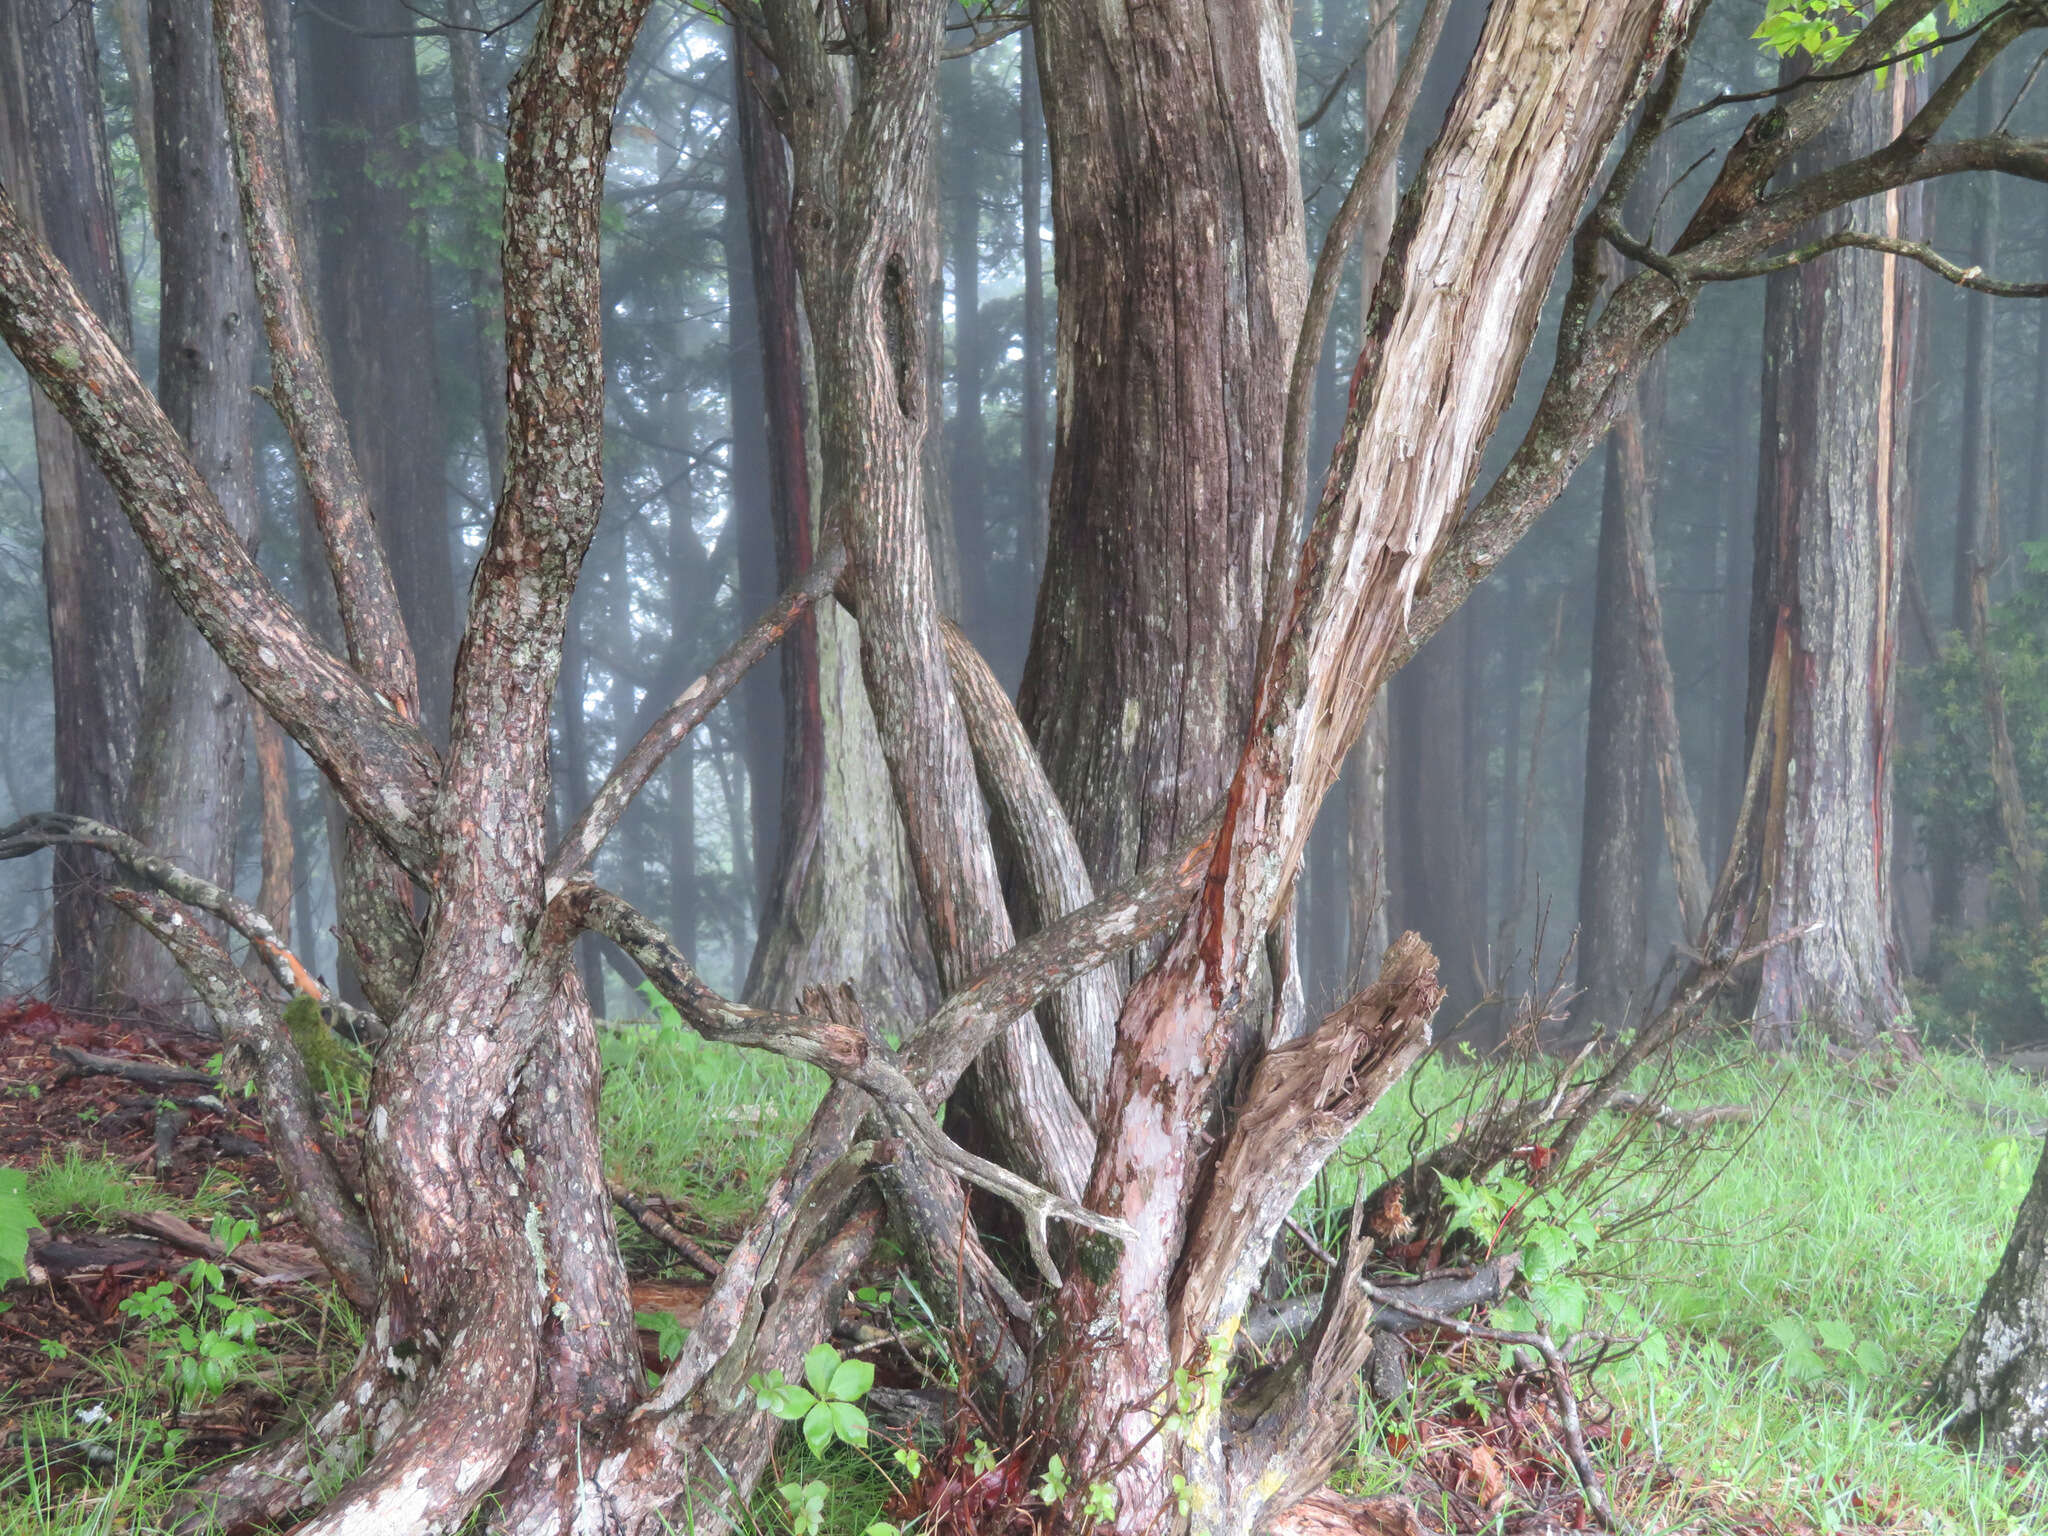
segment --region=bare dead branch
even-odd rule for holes
[[[565,898],[581,911],[585,924],[618,944],[684,1019],[705,1038],[775,1053],[814,1066],[870,1095],[892,1132],[905,1137],[947,1171],[1012,1203],[1023,1217],[1035,1260],[1050,1285],[1061,1284],[1047,1241],[1047,1222],[1054,1218],[1121,1237],[1131,1230],[1121,1219],[1098,1214],[958,1146],[939,1129],[923,1097],[866,1022],[850,993],[816,993],[810,1000],[815,1012],[794,1016],[749,1008],[724,998],[704,983],[687,960],[658,928],[623,899],[593,886],[578,886]]]
[[[940,1103],[995,1031],[1061,987],[1161,933],[1181,917],[1205,873],[1221,818],[1213,812],[1189,840],[1156,864],[1015,945],[971,983],[953,994],[906,1042],[903,1057],[906,1071],[922,1085],[929,1103]]]
[[[700,1273],[714,1280],[720,1276],[722,1266],[701,1245],[661,1216],[630,1189],[614,1181],[607,1181],[606,1189],[610,1198],[644,1230],[671,1248]]]
[[[1471,1270],[1432,1275],[1413,1282],[1376,1284],[1370,1325],[1375,1332],[1407,1334],[1431,1325],[1425,1320],[1429,1313],[1454,1313],[1501,1300],[1519,1271],[1519,1253],[1497,1257]],[[1258,1310],[1247,1317],[1241,1333],[1248,1342],[1263,1348],[1282,1335],[1298,1334],[1311,1325],[1325,1304],[1321,1294],[1291,1299]],[[1339,1264],[1338,1257],[1321,1248],[1304,1228],[1294,1227],[1295,1232],[1334,1273]]]
[[[115,888],[108,899],[165,945],[230,1046],[242,1047],[251,1058],[270,1149],[290,1193],[297,1216],[351,1303],[367,1311],[377,1296],[377,1246],[366,1217],[349,1190],[321,1130],[314,1092],[303,1063],[279,1012],[257,992],[214,938],[179,904],[154,895]]]
[[[202,1085],[210,1089],[217,1086],[214,1075],[201,1070],[134,1058],[110,1056],[55,1042],[49,1047],[52,1057],[66,1064],[76,1075],[99,1075],[112,1076],[156,1089]]]
[[[668,756],[732,689],[744,675],[778,643],[817,600],[830,592],[844,569],[844,547],[836,540],[828,540],[803,576],[751,625],[730,647],[665,710],[614,768],[550,859],[547,879],[549,900],[587,863],[613,830],[629,804]]]
[[[1577,1401],[1566,1362],[1547,1330],[1528,1332],[1493,1328],[1425,1308],[1411,1302],[1404,1308],[1420,1322],[1464,1336],[1535,1351],[1544,1360],[1559,1414],[1561,1438],[1591,1512],[1604,1530],[1615,1531],[1622,1528],[1607,1501],[1601,1478],[1587,1450]],[[1360,1283],[1374,1301],[1398,1305],[1398,1297],[1362,1279]]]
[[[1679,270],[1691,281],[1714,282],[1749,279],[1801,265],[1835,250],[1865,249],[1912,259],[1949,282],[1972,291],[2003,298],[2048,298],[2048,282],[2009,282],[1986,277],[1978,266],[1965,268],[1947,260],[1926,243],[1844,229],[1788,252],[1740,265],[1720,267],[1681,266]]]

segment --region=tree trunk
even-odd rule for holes
[[[1649,495],[1639,456],[1625,455],[1618,435],[1610,435],[1606,449],[1595,584],[1578,903],[1578,997],[1571,1008],[1575,1024],[1618,1031],[1630,1023],[1629,1007],[1641,981],[1648,926],[1643,851],[1647,828],[1646,775],[1649,740],[1642,615],[1634,599],[1628,547],[1629,508]]]
[[[2048,1145],[2022,1204],[2009,1243],[1962,1339],[1935,1379],[1928,1396],[1932,1405],[1947,1416],[1949,1431],[1966,1442],[2006,1457],[2034,1457],[2048,1447]]]
[[[38,391],[32,402],[41,501],[43,582],[48,614],[54,701],[55,808],[118,825],[124,817],[140,713],[146,599],[151,585],[141,550],[110,487],[51,402]],[[128,336],[128,301],[100,103],[98,58],[90,9],[58,0],[23,0],[0,10],[0,173],[28,222],[73,276],[88,305],[124,347]],[[49,979],[52,1002],[69,1009],[91,1007],[104,985],[114,917],[95,897],[96,860],[59,849],[52,881],[55,893]]]
[[[730,454],[729,496],[736,527],[740,611],[750,617],[763,611],[799,573],[781,558],[780,499],[770,454],[765,371],[770,335],[763,324],[750,231],[766,215],[752,205],[775,192],[774,186],[756,185],[751,166],[765,151],[781,155],[780,138],[768,127],[768,145],[749,144],[764,131],[748,60],[760,61],[759,51],[737,27],[728,33],[734,110],[724,172],[726,179],[722,226],[728,293],[727,341]],[[773,671],[761,667],[740,685],[742,747],[749,785],[749,829],[756,880],[752,912],[758,937],[773,922],[773,889],[779,866],[785,766],[785,699]],[[798,623],[810,627],[808,613]]]
[[[1020,49],[1021,241],[1024,282],[1021,320],[1023,369],[1022,398],[1022,456],[1027,514],[1021,535],[1027,556],[1025,564],[1035,577],[1043,572],[1046,543],[1047,448],[1043,244],[1043,162],[1045,133],[1037,69],[1036,35],[1025,35]],[[2043,355],[2048,358],[2048,343],[2044,343]]]
[[[1018,708],[1076,833],[1098,889],[1165,855],[1218,800],[1250,716],[1266,562],[1278,492],[1287,381],[1307,284],[1287,9],[1268,0],[1234,0],[1221,11],[1180,1],[1134,14],[1100,0],[1049,0],[1035,11],[1037,62],[1052,162],[1060,394],[1049,506],[1049,546]]]
[[[1846,252],[1769,278],[1766,303],[1763,440],[1751,622],[1749,739],[1766,736],[1766,792],[1752,819],[1743,861],[1747,945],[1816,926],[1764,956],[1754,1000],[1757,1039],[1779,1047],[1810,1027],[1843,1044],[1868,1044],[1907,1012],[1890,940],[1891,751],[1900,584],[1901,509],[1915,289],[1895,257]],[[1882,92],[1861,92],[1816,142],[1815,154],[1861,154],[1887,140],[1911,111],[1915,76],[1900,70]],[[1912,236],[1918,219],[1909,194],[1894,192],[1839,217],[1861,230]]]
[[[213,40],[210,0],[151,0],[151,74],[156,90],[162,290],[158,394],[168,417],[185,439],[237,536],[253,541],[259,525],[251,394],[261,325],[246,248]],[[147,846],[208,881],[233,888],[242,809],[248,705],[243,687],[165,591],[157,591],[148,611],[149,654],[144,704],[127,827]],[[121,986],[128,994],[155,1002],[184,991],[167,951],[138,929],[130,929]]]
[[[857,627],[829,603],[799,621],[783,654],[784,746],[780,850],[744,996],[758,1006],[792,1007],[807,986],[851,980],[861,1001],[877,1017],[922,1018],[936,994],[936,981],[901,830],[859,669]],[[749,246],[761,350],[768,462],[778,569],[785,586],[810,567],[818,516],[811,492],[816,403],[806,315],[800,307],[790,216],[790,173],[785,142],[751,90],[737,104],[748,188]],[[750,42],[741,46],[747,76],[773,82],[774,69]]]
[[[1484,852],[1467,817],[1467,762],[1463,728],[1473,623],[1468,611],[1451,621],[1394,679],[1388,691],[1390,757],[1388,827],[1393,849],[1393,927],[1422,933],[1440,958],[1447,1019],[1461,1020],[1480,999],[1480,986],[1475,971],[1488,941],[1478,868]]]
[[[505,454],[505,368],[500,281],[493,253],[486,253],[466,266],[471,341],[479,398],[479,422],[486,472],[486,500],[494,499],[502,483]],[[450,0],[446,38],[457,138],[479,193],[488,188],[496,160],[490,144],[491,126],[485,107],[478,14],[475,0]]]
[[[152,85],[149,53],[147,0],[114,0],[113,11],[122,64],[130,86],[133,136],[153,230],[159,227],[159,197],[154,93]]]
[[[1973,606],[1978,585],[1998,559],[1999,528],[1995,514],[1996,484],[1992,327],[1994,301],[1984,294],[1960,294],[1965,317],[1962,403],[1949,628],[1968,643],[1974,635]],[[1965,921],[1965,890],[1970,871],[1961,850],[1949,845],[1930,848],[1936,925],[1954,930]],[[1951,194],[1970,198],[1970,263],[1991,271],[1997,252],[1997,178],[1983,178],[1974,185],[1950,187]],[[1978,129],[1988,133],[1999,109],[1989,81],[1980,94]]]
[[[964,67],[942,77],[945,141],[950,147],[950,187],[945,198],[953,304],[953,372],[955,407],[950,424],[948,470],[959,563],[962,621],[985,653],[993,654],[989,522],[986,433],[982,399],[987,368],[985,325],[981,311],[980,246],[982,211],[981,166],[972,146],[978,129],[972,73]]]
[[[1383,696],[1374,699],[1346,770],[1346,860],[1349,894],[1347,974],[1357,978],[1374,973],[1389,942],[1390,870],[1387,833],[1387,794],[1389,751],[1387,703]],[[1365,330],[1380,270],[1391,243],[1398,199],[1398,163],[1389,161],[1378,185],[1369,191],[1365,220],[1360,230],[1360,329]],[[1378,128],[1394,92],[1400,58],[1398,26],[1382,25],[1381,7],[1375,6],[1370,19],[1375,31],[1365,59],[1364,84],[1365,119],[1369,129]],[[1370,131],[1362,141],[1370,145]]]
[[[314,186],[311,204],[320,236],[321,305],[339,400],[391,565],[418,665],[425,721],[436,736],[445,730],[459,614],[437,378],[434,314],[423,225],[408,192],[418,166],[419,89],[412,34],[418,20],[399,0],[338,0],[318,12],[302,12],[301,93]]]

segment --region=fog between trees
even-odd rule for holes
[[[890,1029],[928,1016],[1031,934],[1183,853],[1231,794],[1210,891],[1184,929],[1160,919],[995,1042],[955,1102],[976,1150],[1098,1215],[1131,1129],[1129,1020],[1209,1017],[1217,1077],[1181,1083],[1193,1124],[1218,1088],[1374,980],[1394,935],[1419,932],[1441,968],[1436,1032],[1496,1045],[1522,992],[1570,979],[1558,1039],[1646,1024],[1706,968],[1759,1045],[1864,1048],[1895,1031],[2007,1047],[2047,1037],[2037,846],[2048,801],[2048,558],[2048,309],[2030,292],[2048,236],[2033,11],[1930,12],[1954,40],[1930,54],[1786,93],[1816,62],[1759,44],[1756,6],[1579,5],[1652,66],[1689,27],[1682,90],[1630,95],[1629,63],[1577,61],[1588,117],[1528,140],[1546,155],[1594,122],[1666,120],[1595,209],[1631,130],[1529,169],[1492,165],[1480,213],[1443,214],[1439,168],[1492,132],[1470,94],[1560,67],[1519,6],[1238,6],[1174,19],[1141,81],[1073,3],[1009,12],[934,12],[822,35],[809,6],[741,7],[742,27],[686,6],[489,7],[15,0],[0,20],[0,183],[137,370],[311,656],[347,655],[353,694],[259,655],[275,614],[160,580],[170,556],[145,554],[99,468],[12,356],[0,361],[0,824],[47,809],[93,817],[261,909],[311,972],[387,1022],[501,1007],[507,1083],[550,997],[635,1015],[643,973],[697,994],[710,1030],[757,1028],[699,992],[857,1030],[805,989],[842,983]],[[76,846],[0,867],[0,991],[47,987],[73,1008],[196,1007],[187,978],[94,892],[107,867]],[[1188,1152],[1158,1230],[1137,1215],[1121,1265],[1060,1290],[1070,1326],[1125,1295],[1194,1294],[1222,1320],[1243,1308],[1242,1252],[1184,1252],[1204,1154]],[[1268,566],[1287,491],[1288,375],[1311,272],[1419,32],[1441,31],[1403,135],[1358,201],[1355,250],[1324,289],[1329,329],[1307,377],[1297,515]],[[569,928],[576,981],[433,969],[451,864],[511,904],[450,902],[479,935],[538,924],[580,871],[600,886]],[[843,556],[837,603],[804,591],[772,628],[779,647],[592,823],[591,796],[779,593]],[[268,25],[252,202],[298,227],[296,272],[242,233],[212,27]],[[515,77],[539,28],[588,69],[530,89],[528,136],[612,114],[603,178],[522,133]],[[1186,1470],[1250,1523],[1274,1493],[1214,1446],[1124,1473],[1136,1508]],[[474,1450],[534,1521],[561,1470],[476,1431]],[[539,1325],[492,1370],[560,1369],[609,1404],[617,1362],[556,1359]],[[37,346],[24,274],[11,313],[38,374],[109,378],[114,355]],[[929,1214],[960,1194],[945,1148],[887,1197]],[[372,1204],[350,1240],[404,1251],[432,1213]],[[1422,963],[1396,949],[1385,1006],[1427,1016]],[[895,1105],[821,1034],[784,1048]],[[1074,1391],[1099,1403],[1138,1383],[1134,1345]],[[184,538],[168,469],[126,495]],[[929,1098],[966,1068],[937,1046],[906,1069]],[[669,1497],[669,1441],[619,1530]],[[1185,1323],[1126,1312],[1129,1335],[1179,1347]],[[475,777],[481,832],[432,795]],[[1361,696],[1426,631],[1352,737]],[[1842,231],[1872,247],[1766,259]],[[304,746],[371,741],[343,773]],[[1570,380],[1605,368],[1622,382],[1575,401]],[[1374,440],[1396,418],[1442,439]],[[601,1264],[578,1304],[614,1304]],[[1395,278],[1436,237],[1442,265]]]

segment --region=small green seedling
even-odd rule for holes
[[[802,1365],[807,1386],[784,1381],[779,1370],[750,1378],[748,1384],[760,1407],[786,1422],[801,1422],[804,1439],[814,1455],[822,1457],[835,1439],[856,1449],[865,1448],[868,1436],[867,1416],[858,1405],[874,1383],[874,1366],[869,1362],[842,1358],[830,1344],[820,1343],[807,1354]]]

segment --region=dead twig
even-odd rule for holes
[[[610,1198],[644,1230],[668,1246],[699,1272],[715,1281],[721,1273],[722,1266],[699,1244],[656,1212],[628,1188],[616,1181],[606,1180],[606,1189]]]
[[[1603,1530],[1614,1532],[1627,1529],[1608,1505],[1602,1481],[1586,1447],[1576,1396],[1571,1386],[1568,1368],[1559,1350],[1546,1331],[1530,1332],[1500,1329],[1432,1311],[1376,1287],[1361,1277],[1359,1283],[1376,1303],[1397,1309],[1425,1323],[1470,1338],[1533,1350],[1543,1358],[1558,1407],[1560,1436],[1591,1511]]]

